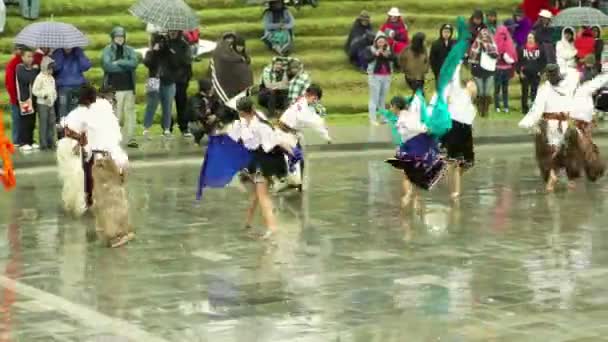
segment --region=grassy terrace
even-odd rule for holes
[[[315,81],[323,86],[326,94],[324,101],[331,114],[354,114],[367,112],[367,77],[352,69],[348,63],[342,49],[345,40],[354,19],[363,8],[371,12],[373,24],[377,27],[385,20],[385,13],[392,6],[398,6],[405,15],[411,33],[419,31],[426,33],[429,41],[436,38],[439,26],[446,22],[453,22],[458,14],[468,17],[474,8],[489,8],[488,0],[399,0],[391,1],[323,0],[317,9],[306,7],[298,11],[292,9],[296,22],[296,50],[294,55],[302,60]],[[102,76],[100,65],[101,50],[109,41],[109,33],[115,25],[126,27],[128,43],[136,48],[143,47],[147,41],[144,23],[129,14],[126,9],[135,1],[113,0],[44,0],[41,9],[41,21],[53,16],[54,20],[74,24],[89,36],[91,44],[85,51],[95,66],[86,75],[91,81],[99,83]],[[247,38],[247,48],[253,60],[252,64],[257,81],[264,65],[268,63],[272,55],[259,39],[262,33],[261,15],[262,6],[246,6],[243,0],[186,0],[200,14],[203,38],[214,40],[226,31],[235,31]],[[8,10],[6,31],[0,38],[0,59],[5,63],[9,60],[14,36],[29,22],[16,15],[16,8],[12,7]],[[495,0],[490,3],[503,17],[511,12],[518,1],[508,0]],[[143,83],[148,72],[142,65],[137,72],[138,85],[138,103],[143,105]],[[402,75],[395,75],[391,94],[405,93],[406,89]],[[194,64],[195,78],[205,76],[208,66],[208,57]],[[513,79],[511,88],[513,109],[519,108],[519,83]],[[0,95],[3,104],[8,101],[4,90]],[[197,91],[194,80],[189,91]],[[3,84],[4,72],[2,68],[0,78]],[[347,121],[361,116],[357,115]],[[140,117],[144,114],[139,110]]]

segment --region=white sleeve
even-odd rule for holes
[[[327,141],[332,141],[330,136],[329,131],[326,126],[324,118],[323,118],[309,108],[306,108],[306,119],[303,123],[318,132],[321,136],[321,137]]]
[[[529,129],[536,125],[540,121],[545,110],[545,106],[549,93],[549,89],[547,85],[542,85],[538,91],[537,95],[531,109],[518,124],[519,127],[525,129]]]
[[[604,86],[608,83],[608,73],[603,73],[586,82],[582,84],[579,90],[580,91],[587,95],[590,95]]]

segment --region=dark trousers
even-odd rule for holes
[[[52,106],[40,105],[39,103],[38,107],[39,123],[39,143],[41,149],[50,149],[54,148],[55,144],[55,136],[56,128],[55,119],[56,121],[54,107]]]
[[[21,115],[19,121],[19,135],[18,133],[19,140],[20,145],[32,145],[34,142],[34,131],[36,123],[36,113],[25,115]]]
[[[529,104],[535,100],[540,81],[540,77],[537,75],[530,76],[520,77],[522,94],[521,98],[522,112],[525,116],[529,110]]]
[[[94,157],[87,161],[83,152],[82,162],[83,166],[84,176],[86,201],[87,207],[91,207],[93,203],[93,187],[94,185],[93,180],[92,169],[94,162]]]
[[[177,116],[177,123],[179,128],[182,133],[188,132],[187,104],[188,100],[187,90],[188,88],[189,82],[176,82],[175,84],[176,88],[175,93],[175,100]],[[173,129],[174,121],[172,118],[171,129]]]
[[[288,98],[288,94],[287,90],[273,90],[266,88],[261,88],[258,97],[259,105],[268,109],[268,115],[270,119],[276,116],[276,111],[286,109]]]
[[[494,93],[494,100],[495,106],[498,110],[500,107],[501,101],[501,94],[502,96],[502,102],[504,110],[509,108],[509,102],[508,104],[509,96],[508,92],[509,88],[510,70],[496,70],[494,88],[495,86]]]
[[[421,90],[424,95],[424,87],[425,81],[424,79],[420,80],[411,79],[406,77],[405,78],[406,83],[414,93],[419,89]]]

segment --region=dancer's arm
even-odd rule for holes
[[[581,91],[583,91],[586,95],[590,95],[592,94],[604,86],[608,83],[608,73],[603,73],[588,81],[581,85],[580,90]]]
[[[519,127],[525,129],[531,129],[539,123],[545,110],[545,104],[547,101],[549,94],[547,86],[544,85],[539,88],[536,98],[532,107],[522,120],[518,124]]]

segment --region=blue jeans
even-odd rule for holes
[[[369,93],[369,101],[368,106],[370,123],[376,121],[377,112],[380,110],[385,109],[386,103],[386,98],[388,95],[390,89],[391,79],[391,75],[368,75]]]
[[[152,125],[155,113],[160,102],[161,105],[162,116],[161,125],[163,130],[169,130],[171,126],[172,106],[174,100],[176,89],[175,83],[168,84],[161,84],[160,88],[158,92],[148,92],[146,95],[146,105],[144,121],[144,129],[149,129]]]
[[[11,130],[12,140],[13,144],[18,145],[20,144],[19,137],[19,129],[20,113],[20,109],[18,105],[15,105],[11,104]]]
[[[508,94],[510,74],[510,70],[501,70],[496,70],[494,86],[494,101],[496,109],[500,109],[500,96],[502,91],[502,97],[503,109],[508,109],[509,107],[508,99],[509,94]]]
[[[80,88],[81,87],[67,87],[63,88],[59,88],[58,91],[59,113],[59,118],[62,118],[68,115],[71,111],[77,107],[78,103],[78,99],[77,94]]]

